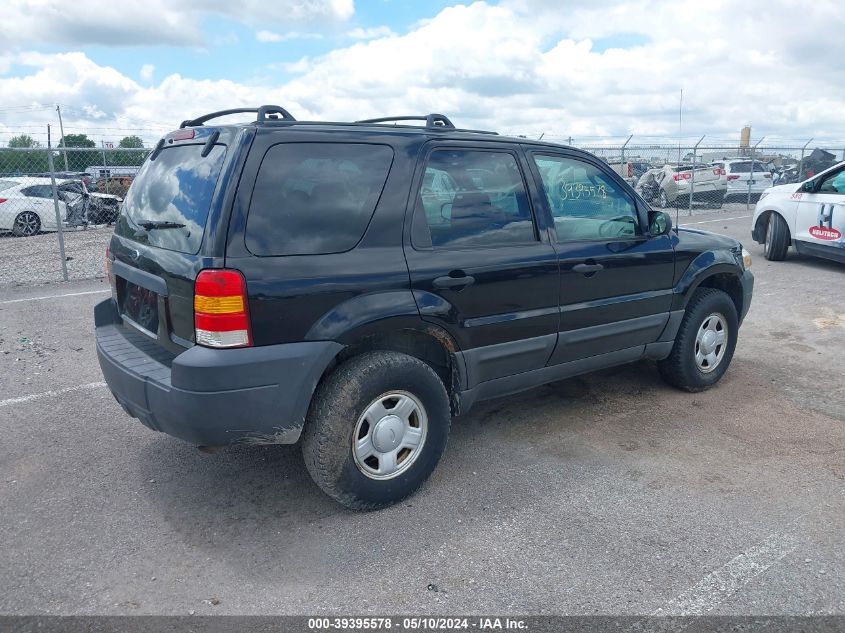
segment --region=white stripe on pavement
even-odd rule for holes
[[[694,222],[679,222],[679,227],[690,225],[702,224],[707,223],[713,223],[734,220],[742,219],[746,219],[752,217],[750,214],[745,216],[740,216],[728,218],[722,218],[702,221]]]
[[[53,397],[77,391],[102,387],[106,386],[106,382],[99,381],[56,390],[52,390],[36,394],[32,394],[24,396],[0,400],[0,408],[16,404],[20,404]]]
[[[0,305],[18,303],[32,301],[51,299],[70,297],[87,295],[105,293],[111,292],[110,288],[100,290],[89,291],[52,295],[34,297],[0,301]]]
[[[779,534],[773,534],[734,558],[721,567],[703,577],[700,581],[653,612],[651,616],[693,616],[702,615],[712,610],[722,602],[797,548],[798,540],[797,535],[787,532]]]

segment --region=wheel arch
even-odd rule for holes
[[[789,224],[783,213],[776,209],[764,209],[756,219],[752,231],[752,238],[756,242],[762,244],[765,240],[765,236],[767,225],[772,215],[778,215],[783,219],[787,230],[787,245],[792,245],[791,231]]]

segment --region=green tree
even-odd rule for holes
[[[96,165],[102,162],[102,156],[95,152],[87,151],[74,151],[69,148],[95,148],[97,144],[85,134],[67,134],[59,141],[58,148],[68,148],[67,155],[67,162],[69,171],[84,171],[89,165]],[[64,161],[63,156],[65,152],[63,150],[56,162],[56,170],[64,170]]]
[[[8,143],[8,147],[13,148],[36,148],[40,146],[40,143],[27,134],[23,134],[10,138]]]
[[[114,152],[113,156],[115,164],[131,166],[141,165],[145,159],[147,151],[139,151],[137,152]],[[143,149],[144,145],[142,139],[136,135],[123,137],[118,143],[118,147],[123,148],[136,148]]]
[[[0,150],[0,175],[17,175],[43,173],[48,171],[48,160],[46,151],[11,151],[15,149],[33,149],[39,147],[39,143],[26,133],[9,139],[8,150]]]

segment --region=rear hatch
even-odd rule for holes
[[[188,128],[166,135],[140,169],[123,203],[110,246],[113,297],[124,324],[174,352],[194,344],[194,282],[201,269],[223,267],[224,242],[228,218],[229,182],[234,182],[233,175],[236,157],[252,135],[246,130],[219,128]]]
[[[727,163],[727,182],[730,189],[748,190],[749,185],[753,191],[765,189],[771,186],[771,174],[762,163],[755,161],[753,163],[750,160],[746,161]]]
[[[695,188],[703,188],[710,189],[719,188],[721,175],[720,169],[709,166],[697,166],[694,168],[690,165],[684,165],[675,168],[676,173],[673,177],[675,181],[679,183],[679,188],[690,188],[694,176]]]

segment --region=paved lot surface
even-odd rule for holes
[[[653,364],[642,363],[559,383],[477,407],[471,415],[456,420],[444,460],[426,486],[403,505],[372,514],[351,514],[324,497],[309,479],[297,447],[239,447],[212,456],[145,428],[123,414],[101,382],[93,348],[91,308],[108,293],[102,280],[0,290],[0,608],[0,613],[123,614],[439,613],[630,614],[794,614],[845,613],[845,354],[845,266],[791,255],[785,263],[769,264],[752,244],[757,291],[731,368],[717,389],[691,396],[662,385]],[[697,226],[749,240],[744,209],[688,218]]]

